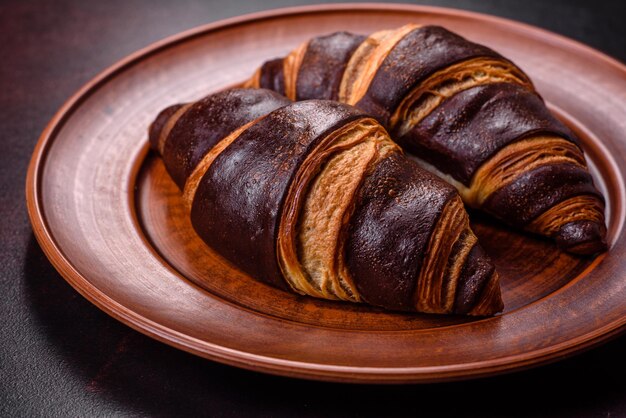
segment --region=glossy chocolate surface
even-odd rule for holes
[[[499,54],[484,46],[473,43],[439,26],[424,26],[415,29],[402,38],[391,50],[377,71],[366,93],[356,106],[373,115],[386,125],[391,114],[412,89],[429,76],[435,72],[456,63],[466,60],[479,57],[491,57],[504,59]]]
[[[539,96],[518,85],[509,83],[496,83],[478,86],[463,91],[446,100],[410,131],[398,140],[401,146],[468,186],[475,171],[494,154],[508,144],[535,134],[554,134],[574,142],[577,142],[575,135],[551,114]]]
[[[167,170],[178,186],[182,189],[188,177],[207,152],[231,132],[251,121],[265,115],[278,108],[290,104],[289,100],[270,90],[258,89],[231,89],[211,95],[195,103],[181,116],[172,129],[165,143],[163,157]]]
[[[166,108],[159,113],[155,119],[151,124],[148,131],[149,135],[149,142],[151,149],[158,152],[159,145],[160,135],[170,117],[179,109],[184,105],[180,104],[176,104]]]
[[[285,95],[285,84],[284,77],[283,58],[278,58],[271,60],[264,63],[261,68],[259,82],[259,87],[272,90],[282,95]]]
[[[431,174],[423,170],[402,154],[396,153],[382,160],[365,180],[355,202],[355,211],[350,222],[349,236],[346,245],[346,261],[360,294],[367,302],[391,309],[406,310],[415,309],[413,298],[419,273],[430,237],[445,204],[456,195],[455,189]]]
[[[296,100],[317,99],[337,100],[339,87],[346,66],[353,53],[364,40],[365,36],[357,35],[346,32],[338,32],[330,35],[313,38],[309,43],[298,73],[296,84]]]
[[[550,208],[566,199],[579,195],[587,194],[596,196],[603,202],[603,197],[594,186],[592,178],[588,171],[583,169],[579,166],[571,164],[553,164],[540,166],[521,175],[510,183],[497,190],[488,197],[484,203],[482,209],[514,226],[522,228],[535,218]]]
[[[570,222],[562,226],[555,236],[555,239],[559,247],[571,253],[585,255],[595,254],[607,250],[608,246],[606,237],[607,231],[604,224],[587,220],[580,220],[578,221]]]
[[[276,246],[278,229],[282,208],[292,180],[300,165],[313,149],[328,134],[352,120],[362,116],[355,108],[335,102],[311,100],[299,102],[278,109],[248,128],[216,158],[199,184],[191,211],[192,224],[200,237],[229,261],[253,277],[280,287],[287,288],[277,261]]]
[[[495,269],[489,258],[480,245],[476,244],[469,253],[467,257],[457,283],[454,309],[454,313],[465,314],[470,311],[479,299],[485,286],[493,274]]]

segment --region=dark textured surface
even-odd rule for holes
[[[488,256],[480,245],[476,244],[472,248],[468,255],[460,275],[455,300],[455,313],[466,313],[470,311],[478,301],[477,299],[484,290],[494,272],[494,267]]]
[[[200,181],[192,204],[191,217],[192,225],[200,237],[212,248],[243,271],[255,278],[282,288],[288,289],[279,267],[276,246],[281,216],[289,189],[302,164],[315,148],[332,132],[363,114],[357,109],[337,102],[310,100],[290,104],[272,112],[249,127],[231,144],[217,156]]]
[[[552,207],[570,197],[582,195],[592,195],[603,201],[601,194],[595,189],[591,175],[577,165],[564,163],[539,166],[528,171],[516,178],[504,187],[497,190],[488,197],[483,206],[484,210],[515,226],[522,227]],[[531,197],[527,191],[530,188],[533,192]]]
[[[322,99],[337,100],[341,80],[346,66],[351,56],[365,38],[365,36],[342,32],[311,39],[308,45],[300,67],[296,81],[296,100],[315,99]]]
[[[234,89],[212,95],[196,102],[187,109],[174,125],[169,134],[163,150],[164,160],[168,172],[182,191],[187,180],[207,152],[221,140],[237,129],[250,122],[290,103],[289,100],[271,91],[260,89]]]
[[[285,93],[285,85],[283,67],[283,58],[277,58],[266,62],[262,65],[260,73],[259,84],[260,88],[266,88],[277,92],[284,95]]]
[[[346,244],[346,262],[360,294],[369,303],[391,309],[406,310],[415,309],[415,295],[418,276],[423,267],[427,246],[447,201],[457,196],[455,189],[435,176],[421,169],[403,154],[395,152],[377,164],[372,173],[366,177],[356,199],[354,212],[350,219],[350,228]]]
[[[501,59],[500,55],[485,46],[470,42],[458,35],[438,26],[424,26],[415,29],[408,33],[391,49],[378,69],[365,95],[357,102],[356,106],[375,116],[383,125],[388,126],[389,119],[404,98],[417,86],[429,76],[442,69],[457,63],[475,58],[490,58]]]
[[[131,52],[161,38],[197,25],[246,12],[295,4],[287,1],[249,2],[219,2],[117,1],[107,2],[45,1],[5,1],[0,4],[0,57],[0,128],[0,290],[3,296],[0,305],[2,336],[0,340],[0,416],[170,416],[193,415],[230,416],[395,416],[435,415],[502,416],[502,409],[515,416],[577,416],[613,417],[626,416],[626,384],[623,354],[626,350],[626,336],[579,356],[534,370],[471,382],[418,386],[361,386],[318,383],[261,375],[206,361],[151,340],[108,317],[74,291],[49,264],[35,240],[28,221],[23,190],[26,169],[32,149],[42,129],[66,98],[101,70]],[[582,41],[625,61],[626,15],[622,1],[560,1],[445,0],[423,2],[490,13],[534,24]]]
[[[444,101],[398,141],[402,146],[420,156],[428,162],[468,186],[476,170],[501,149],[512,143],[534,135],[553,134],[576,143],[578,139],[570,130],[550,113],[539,96],[523,87],[513,83],[496,83],[477,86],[460,92]]]
[[[161,135],[163,130],[166,126],[171,117],[180,109],[185,105],[181,104],[173,104],[164,109],[161,110],[156,117],[149,126],[148,131],[148,135],[150,146],[150,148],[156,152],[158,152],[160,144],[159,144]]]

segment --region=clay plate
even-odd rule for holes
[[[626,131],[626,67],[586,46],[542,30],[499,18],[453,10],[403,5],[348,5],[296,8],[252,15],[211,24],[170,38],[129,56],[91,81],[63,106],[44,131],[34,153],[27,178],[27,200],[34,231],[47,256],[72,286],[101,309],[137,330],[173,346],[213,360],[260,371],[314,379],[360,382],[428,382],[490,375],[553,361],[597,344],[626,329],[626,234],[622,231],[625,217]],[[487,319],[401,314],[353,304],[328,302],[286,293],[246,277],[209,250],[192,231],[178,191],[159,162],[147,149],[146,127],[161,108],[173,103],[192,100],[246,79],[263,60],[282,55],[311,36],[342,30],[367,33],[408,23],[441,24],[516,61],[532,78],[554,112],[581,135],[596,182],[606,197],[611,251],[594,259],[578,258],[559,252],[550,242],[510,231],[473,213],[473,225],[483,245],[493,257],[503,280],[504,314]]]

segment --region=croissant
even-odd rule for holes
[[[244,86],[270,88],[294,100],[332,99],[356,106],[382,123],[394,139],[423,167],[454,185],[468,206],[479,209],[512,226],[554,239],[560,248],[576,254],[593,254],[607,249],[603,195],[595,188],[577,136],[549,112],[527,75],[513,63],[487,47],[473,43],[441,27],[409,24],[398,29],[376,32],[368,37],[342,32],[311,39],[285,57],[266,62]]]
[[[408,159],[376,120],[351,106],[328,100],[291,101],[271,91],[262,89],[233,89],[214,94],[196,102],[169,107],[160,113],[149,129],[150,146],[161,156],[168,172],[182,191],[195,231],[211,248],[249,275],[277,287],[320,298],[367,303],[394,310],[477,315],[491,315],[503,309],[498,275],[470,228],[467,214],[456,190]]]

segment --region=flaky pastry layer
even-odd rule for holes
[[[581,150],[575,143],[556,136],[537,135],[513,143],[503,148],[478,168],[473,177],[469,189],[460,190],[462,196],[466,203],[475,208],[480,208],[490,195],[499,189],[506,186],[525,173],[544,165],[559,164],[570,164],[582,167],[586,170],[586,163]]]
[[[596,196],[588,195],[579,195],[566,200],[554,206],[542,214],[534,220],[526,227],[529,231],[542,234],[551,237],[558,233],[562,226],[566,224],[581,221],[588,221],[600,223],[604,224],[604,206]]]
[[[402,101],[390,119],[389,129],[395,131],[400,138],[426,117],[447,98],[451,97],[461,91],[484,84],[505,82],[519,84],[533,90],[532,84],[526,75],[514,65],[504,59],[486,58],[476,58],[449,66],[433,74],[409,93]]]
[[[308,41],[303,43],[283,59],[283,70],[285,82],[285,96],[292,100],[296,100],[296,90],[297,76],[309,43]]]
[[[352,213],[354,196],[363,179],[375,164],[391,152],[398,152],[399,148],[389,138],[383,128],[371,119],[362,119],[353,122],[330,134],[302,165],[294,181],[286,201],[277,244],[279,260],[283,274],[293,289],[297,292],[323,298],[357,301],[361,299],[345,264],[343,246],[346,233],[345,229]]]
[[[424,261],[418,279],[416,297],[417,309],[424,312],[439,313],[452,313],[454,306],[457,283],[468,254],[477,242],[477,238],[470,229],[469,220],[461,199],[457,197],[447,203],[430,238]]]
[[[408,24],[392,31],[382,31],[371,34],[355,52],[348,63],[340,86],[339,101],[352,105],[356,104],[366,93],[379,68],[387,56],[396,44],[401,41],[404,36],[420,26],[416,24]]]

